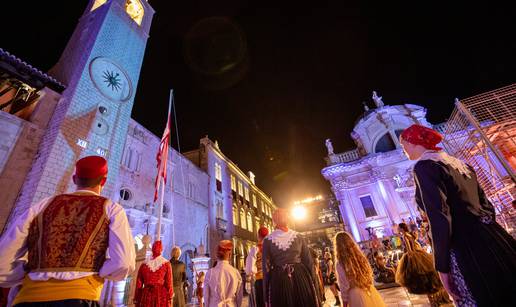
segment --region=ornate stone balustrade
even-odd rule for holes
[[[352,149],[354,150],[347,151],[343,153],[335,154],[331,155],[326,158],[327,165],[332,165],[342,163],[346,163],[358,160],[361,158],[360,154],[358,149]]]

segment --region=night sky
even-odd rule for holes
[[[443,122],[452,111],[454,98],[464,98],[513,83],[516,70],[515,15],[513,10],[496,3],[483,1],[481,6],[471,2],[438,4],[417,1],[406,5],[389,0],[374,4],[355,1],[246,1],[150,0],[156,10],[136,95],[132,117],[160,137],[165,124],[169,89],[174,88],[181,148],[182,152],[198,148],[199,139],[206,135],[218,141],[223,152],[245,172],[251,170],[257,175],[257,184],[282,206],[312,194],[329,192],[329,185],[320,174],[326,152],[324,140],[331,137],[336,153],[354,148],[349,135],[356,120],[363,112],[362,102],[367,101],[372,107],[371,92],[375,89],[388,105],[411,103],[427,107],[430,122]],[[56,62],[88,1],[4,1],[0,20],[1,32],[0,46],[45,72]]]

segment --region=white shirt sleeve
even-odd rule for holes
[[[337,281],[340,289],[341,297],[343,302],[348,302],[349,295],[348,294],[350,286],[349,282],[347,278],[344,270],[342,266],[338,261],[336,267],[337,275]]]
[[[0,238],[0,286],[8,288],[21,283],[26,273],[24,267],[27,262],[26,256],[28,249],[27,242],[27,238],[31,222],[47,204],[50,198],[46,198],[25,211],[12,222],[9,227]]]
[[[114,202],[110,202],[107,207],[107,214],[110,221],[109,230],[108,253],[107,251],[108,257],[99,271],[99,276],[110,280],[117,281],[125,279],[135,268],[135,259],[136,257],[134,241],[126,214],[122,206]]]
[[[252,247],[246,259],[246,264],[245,269],[246,277],[251,277],[255,274],[257,273],[256,260],[257,247]]]

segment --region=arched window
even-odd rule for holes
[[[243,209],[240,209],[240,224],[243,229],[246,229],[246,217],[245,213]]]
[[[253,230],[253,224],[252,217],[250,212],[248,212],[247,215],[247,228],[251,233]]]
[[[233,206],[232,211],[233,219],[233,223],[234,225],[238,225],[238,214],[237,207],[235,206]]]
[[[144,15],[144,9],[140,1],[138,0],[127,0],[125,5],[126,13],[140,26]]]
[[[375,153],[386,152],[391,151],[396,149],[396,146],[389,133],[385,133],[378,141],[375,147]]]

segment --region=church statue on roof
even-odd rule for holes
[[[372,98],[376,106],[379,108],[384,106],[384,104],[382,100],[382,97],[380,96],[378,96],[376,91],[371,92],[373,93]]]

